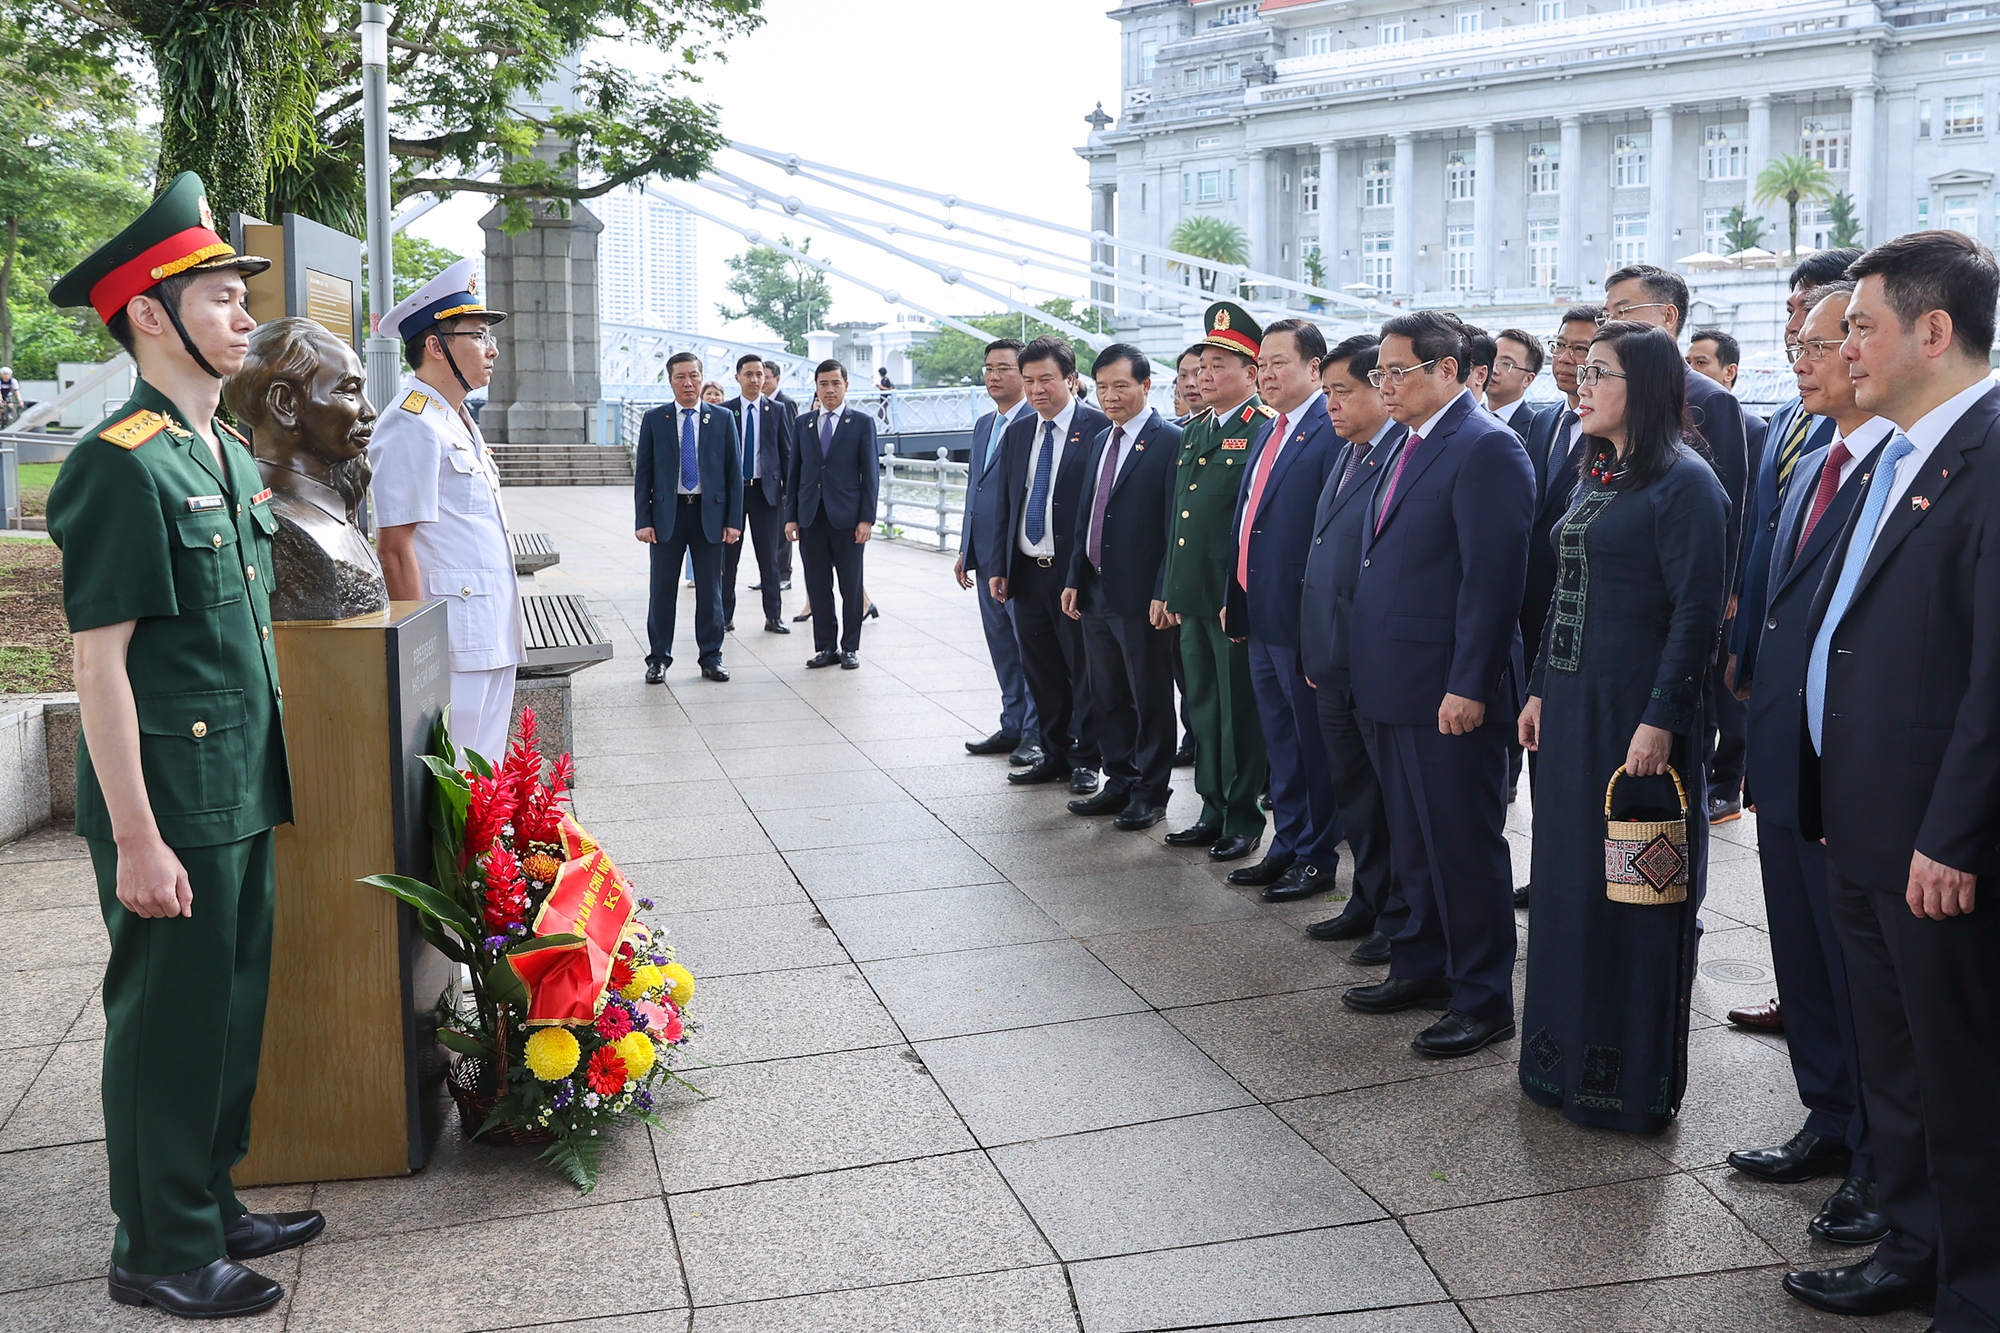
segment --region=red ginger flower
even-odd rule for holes
[[[504,773],[489,778],[475,776],[471,781],[461,868],[491,849],[515,811],[510,781]]]
[[[518,880],[510,883],[487,888],[484,897],[484,916],[489,936],[504,935],[510,927],[524,923],[528,905],[527,897],[523,886]]]
[[[598,1035],[608,1042],[615,1042],[634,1030],[630,1014],[619,1004],[608,1004],[596,1020],[595,1027]]]
[[[586,1068],[586,1079],[591,1090],[604,1097],[614,1096],[621,1091],[627,1079],[628,1072],[626,1064],[613,1046],[601,1046],[592,1054]]]

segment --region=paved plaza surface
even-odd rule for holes
[[[1805,1223],[1834,1180],[1783,1187],[1750,1182],[1723,1165],[1728,1150],[1785,1140],[1803,1121],[1782,1043],[1724,1027],[1726,1009],[1773,993],[1751,817],[1716,830],[1686,1100],[1677,1124],[1655,1140],[1579,1128],[1519,1094],[1512,1041],[1460,1062],[1425,1062],[1406,1046],[1432,1015],[1359,1016],[1337,1003],[1341,987],[1381,976],[1302,934],[1337,898],[1273,908],[1223,883],[1221,869],[1159,843],[1197,811],[1190,770],[1177,770],[1172,819],[1144,835],[1066,813],[1067,790],[1009,788],[1004,759],[967,757],[961,743],[991,730],[998,702],[974,604],[939,553],[881,541],[868,549],[868,587],[884,612],[864,633],[861,671],[807,670],[809,625],[784,638],[760,632],[756,595],[743,592],[724,685],[697,676],[688,593],[666,688],[644,686],[645,551],[630,539],[628,492],[578,488],[506,492],[513,527],[552,532],[563,557],[539,587],[587,594],[617,657],[575,678],[578,814],[644,891],[697,977],[701,1097],[677,1098],[661,1132],[637,1127],[610,1144],[599,1189],[585,1197],[525,1151],[470,1146],[451,1122],[433,1164],[417,1177],[254,1190],[251,1207],[323,1209],[324,1238],[255,1266],[289,1285],[285,1303],[241,1328],[304,1331],[565,1328],[577,1333],[1234,1329],[1289,1333],[1923,1329],[1921,1315],[1853,1322],[1810,1312],[1777,1288],[1787,1265],[1850,1262],[1854,1253],[1808,1240]],[[105,940],[81,843],[51,828],[0,851],[0,903],[12,926],[0,987],[12,1055],[0,1063],[0,1330],[164,1328],[166,1317],[109,1304],[103,1281],[111,1234],[97,1089]],[[1519,875],[1529,860],[1526,784],[1509,826]]]

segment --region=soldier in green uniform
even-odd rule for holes
[[[139,368],[133,397],[75,444],[47,500],[48,528],[63,554],[65,607],[72,634],[82,730],[76,765],[76,831],[88,841],[112,949],[103,989],[106,1024],[102,1086],[112,1208],[119,1217],[108,1280],[112,1299],[200,1319],[257,1312],[279,1302],[283,1289],[240,1261],[304,1243],[324,1227],[319,1213],[249,1215],[232,1190],[231,1169],[247,1152],[269,976],[273,902],[273,827],[292,816],[269,607],[272,540],[277,524],[246,440],[215,418],[224,377],[242,366],[252,328],[243,278],[269,267],[269,260],[238,254],[215,231],[200,178],[183,172],[134,223],[55,284],[56,306],[92,305]]]
[[[1225,862],[1247,856],[1259,843],[1266,822],[1258,804],[1266,767],[1263,739],[1250,681],[1247,645],[1226,638],[1220,625],[1226,585],[1234,564],[1232,524],[1252,437],[1272,413],[1255,394],[1255,370],[1262,330],[1244,309],[1231,302],[1217,302],[1206,311],[1200,382],[1205,409],[1185,425],[1170,520],[1162,611],[1167,621],[1179,625],[1188,715],[1195,744],[1196,787],[1204,802],[1198,823],[1166,835],[1167,844],[1209,847],[1210,858]],[[1230,873],[1231,881],[1258,884],[1268,860]]]

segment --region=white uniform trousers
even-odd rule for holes
[[[453,743],[460,750],[471,749],[486,759],[497,769],[504,757],[513,713],[513,703],[517,666],[496,669],[450,673],[451,695],[450,731]]]

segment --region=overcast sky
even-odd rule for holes
[[[1113,0],[1018,0],[996,5],[977,0],[764,0],[765,27],[728,47],[729,61],[710,65],[695,95],[718,106],[723,133],[747,143],[1079,227],[1090,225],[1085,165],[1073,152],[1089,133],[1083,119],[1100,99],[1116,115],[1118,91],[1117,25],[1104,16]],[[691,202],[768,232],[814,236],[813,253],[949,315],[999,309],[997,302],[943,282],[902,261],[772,211],[760,215],[689,184],[672,186]],[[704,221],[699,224],[701,331],[767,339],[760,325],[723,325],[713,307],[725,298],[726,258],[748,246],[738,234]],[[468,254],[483,244],[475,221],[489,205],[483,198],[461,196],[411,224],[411,231]],[[883,217],[886,210],[750,165],[742,155],[724,152],[716,164],[824,206]],[[893,309],[870,292],[835,278],[833,319],[893,319]],[[1085,258],[1085,244],[1035,236]],[[1027,235],[1033,230],[977,218],[992,230]],[[968,256],[966,262],[993,270],[1005,262]]]

